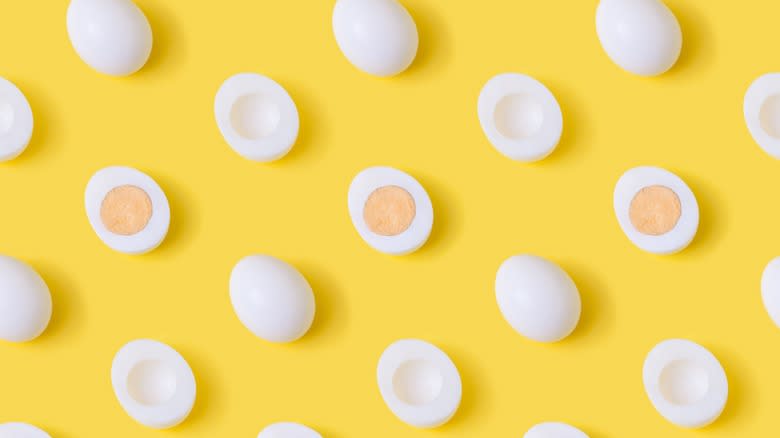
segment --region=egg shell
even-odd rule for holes
[[[52,312],[52,301],[49,289],[45,282],[35,270],[24,262],[8,256],[0,255],[0,339],[13,342],[25,342],[37,338],[48,326]]]
[[[558,422],[548,422],[537,424],[527,431],[523,438],[589,438],[586,434],[577,428],[567,424]]]
[[[276,423],[268,426],[260,432],[257,438],[322,438],[322,436],[317,432],[308,427],[297,423],[284,422],[280,423]]]
[[[33,113],[28,101],[24,95],[14,83],[0,77],[0,161],[6,161],[17,157],[26,149],[31,139],[33,131]]]

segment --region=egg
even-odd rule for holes
[[[85,206],[88,219],[94,231],[107,246],[117,251],[129,254],[140,254],[148,252],[159,246],[167,234],[170,222],[170,208],[167,198],[161,188],[152,178],[138,170],[128,167],[111,166],[97,171],[88,182],[85,192]]]
[[[529,429],[524,436],[524,438],[588,438],[587,434],[572,426],[564,423],[556,422],[547,422],[538,424]]]
[[[418,47],[418,31],[414,20],[407,10],[396,0],[337,0],[333,11],[332,26],[337,44],[344,55],[355,67],[367,73],[378,76],[391,76],[402,72],[410,66],[415,58]]]
[[[0,424],[0,438],[52,438],[49,434],[42,430],[34,426],[25,423],[13,422],[11,423],[6,423]]]
[[[768,154],[776,159],[780,159],[780,73],[768,73],[757,78],[749,87],[744,97],[744,104],[743,109],[745,121],[749,132],[756,143]]]
[[[72,46],[83,61],[97,71],[108,75],[119,76],[130,75],[143,67],[150,56],[153,40],[151,27],[144,13],[130,0],[71,0],[67,12],[67,30]]]
[[[271,342],[281,343],[292,342],[302,337],[311,327],[315,313],[315,300],[311,286],[299,271],[284,261],[265,255],[250,255],[240,260],[233,269],[230,278],[230,297],[233,308],[241,323],[258,337]]]
[[[377,370],[377,381],[382,398],[392,413],[405,423],[418,428],[431,428],[440,426],[448,422],[456,413],[460,405],[462,393],[462,384],[459,372],[449,356],[433,344],[421,340],[411,339],[404,339],[392,343],[381,355]]]
[[[383,253],[394,255],[401,255],[413,252],[423,246],[430,236],[433,224],[433,210],[431,201],[426,191],[418,181],[403,171],[388,167],[370,167],[360,172],[351,182],[348,195],[348,208],[352,222],[358,233],[369,246]]]
[[[111,381],[115,395],[120,405],[130,417],[142,425],[156,429],[166,429],[177,425],[184,421],[192,410],[196,396],[196,384],[194,375],[188,363],[178,352],[168,345],[154,340],[142,339],[128,342],[115,355],[111,370]]]
[[[630,241],[642,250],[657,254],[669,254],[679,252],[690,244],[697,232],[699,221],[699,207],[693,192],[681,178],[666,170],[656,167],[644,167],[632,168],[624,173],[615,186],[613,202],[619,225]]]
[[[777,257],[768,263],[763,272],[761,282],[761,289],[762,299],[765,309],[776,326],[780,327],[780,257]]]
[[[532,255],[517,255],[509,258],[502,263],[496,275],[495,286],[496,299],[502,315],[515,331],[528,338],[540,342],[555,342],[563,339],[573,332],[579,321],[581,310],[581,298],[576,285],[566,272],[554,263],[543,258]]]
[[[513,73],[504,73],[491,78],[481,90],[478,101],[478,116],[483,131],[493,147],[508,158],[519,161],[530,162],[541,160],[553,152],[558,144],[562,134],[563,122],[561,109],[555,97],[544,84],[529,76]]]
[[[677,62],[682,48],[682,34],[678,20],[669,8],[661,0],[599,0],[596,16],[596,26],[598,37],[604,50],[612,61],[625,70],[641,76],[652,76],[659,75],[667,71]]]
[[[33,129],[33,116],[31,108],[24,94],[12,83],[0,76],[0,161],[10,160],[20,155],[26,148],[31,140]]]
[[[724,409],[728,396],[728,384],[725,372],[717,358],[704,347],[692,341],[680,339],[672,339],[661,342],[652,349],[645,359],[643,370],[643,381],[646,392],[653,406],[669,422],[685,428],[697,428],[705,426],[716,420]]]
[[[0,255],[0,339],[12,342],[25,342],[37,338],[48,326],[52,312],[52,301],[49,289],[45,282],[35,270],[24,262],[8,256]]]
[[[268,77],[253,73],[240,73],[230,77],[221,85],[216,95],[214,107],[217,125],[224,139],[232,149],[245,158],[255,161],[266,162],[276,160],[286,155],[295,144],[299,131],[299,115],[295,103],[283,87]]]
[[[323,438],[320,434],[313,430],[303,425],[295,423],[283,422],[285,423],[276,423],[269,426],[264,429],[259,433],[258,438]]]

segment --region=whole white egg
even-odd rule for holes
[[[244,258],[238,262],[232,271],[230,279],[230,297],[235,312],[242,323],[255,335],[270,342],[292,342],[303,336],[308,330],[313,322],[315,311],[315,300],[311,287],[304,277],[292,266],[281,260],[267,255],[252,255]]]
[[[143,67],[150,56],[153,40],[151,27],[144,13],[130,0],[71,0],[67,13],[67,30],[72,45],[82,60],[94,69],[105,74],[117,76],[130,75]]]
[[[581,300],[577,287],[567,273],[557,265],[543,258],[531,255],[516,255],[504,261],[498,270],[495,285],[496,297],[500,310],[504,317],[515,330],[526,337],[539,342],[556,342],[568,336],[577,326],[581,311]]]
[[[597,8],[596,21],[597,34],[603,48],[612,61],[622,68],[632,73],[643,76],[654,76],[664,73],[674,65],[679,57],[682,45],[682,33],[678,20],[669,8],[660,0],[601,0]]]
[[[0,339],[13,342],[23,342],[31,340],[39,336],[47,328],[52,312],[52,302],[49,290],[45,282],[36,271],[24,262],[7,256],[0,255]]]
[[[338,0],[334,8],[332,20],[333,30],[338,46],[349,61],[357,68],[367,73],[378,76],[390,76],[400,73],[408,68],[416,56],[419,40],[416,24],[406,9],[396,0]]]

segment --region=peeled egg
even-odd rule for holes
[[[240,321],[255,335],[267,341],[281,343],[294,341],[302,337],[311,327],[315,313],[315,300],[311,287],[304,277],[294,267],[279,259],[265,255],[251,255],[240,260],[233,268],[230,279],[230,296],[233,308]]]
[[[115,76],[124,76],[132,74],[142,68],[150,56],[153,40],[151,27],[144,13],[130,0],[71,0],[67,13],[67,30],[72,45],[82,60],[98,72]]]
[[[641,249],[656,254],[668,254],[680,251],[690,244],[697,232],[699,221],[699,207],[693,192],[681,178],[666,170],[655,167],[638,167],[629,170],[622,175],[616,185],[614,193],[614,209],[620,226],[631,242]]]
[[[0,438],[52,438],[49,434],[42,430],[34,426],[25,423],[13,422],[11,423],[6,423],[0,424]]]
[[[322,436],[317,432],[306,426],[296,423],[283,422],[285,423],[276,423],[269,426],[264,429],[259,433],[258,438],[322,438]]]
[[[768,73],[757,78],[749,87],[744,98],[744,116],[747,127],[754,140],[766,153],[775,158],[780,159],[780,73]]]
[[[397,0],[338,0],[333,10],[332,27],[338,46],[349,61],[360,70],[376,76],[391,76],[406,70],[414,60],[418,47],[418,31],[413,18]]]
[[[358,233],[367,244],[381,252],[394,255],[407,254],[417,250],[427,241],[433,227],[433,210],[431,201],[425,189],[416,179],[402,171],[388,167],[371,167],[360,172],[353,180],[349,188],[348,207],[351,219]]]
[[[777,257],[768,263],[763,272],[761,283],[761,293],[764,306],[771,319],[776,326],[780,327],[780,257]]]
[[[122,347],[115,355],[111,370],[111,379],[113,388],[119,403],[129,416],[139,423],[151,428],[158,429],[170,428],[184,421],[191,411],[196,398],[196,384],[193,372],[185,359],[176,350],[165,344],[154,340],[142,339],[130,342]]]
[[[655,409],[665,418],[672,423],[682,427],[695,428],[706,426],[716,420],[724,409],[728,396],[728,384],[725,372],[717,358],[707,349],[692,341],[680,339],[672,339],[661,342],[650,351],[645,360],[643,370],[643,381],[646,392]]]
[[[495,76],[485,84],[479,96],[478,105],[478,114],[481,126],[490,143],[503,155],[514,160],[526,162],[538,161],[552,153],[558,144],[562,134],[563,122],[561,109],[555,97],[544,84],[529,76],[513,73],[506,73]]]
[[[643,76],[654,76],[664,73],[674,65],[679,57],[682,45],[682,34],[678,20],[668,7],[661,0],[600,0],[596,15],[596,29],[602,47],[613,62],[629,72]]]
[[[459,372],[449,356],[433,344],[421,340],[405,339],[391,344],[381,355],[377,370],[377,381],[381,395],[391,412],[404,422],[412,426],[423,428],[432,428],[445,424],[454,416],[461,402],[462,384]]]
[[[26,148],[31,140],[33,129],[33,116],[31,108],[24,94],[10,81],[0,77],[0,161],[10,160],[21,154]]]
[[[589,438],[586,434],[580,430],[568,424],[556,422],[539,423],[527,431],[523,438]]]
[[[0,339],[13,342],[25,342],[36,338],[45,330],[49,323],[52,312],[52,302],[49,288],[37,272],[27,264],[11,257],[0,255]]]
[[[541,342],[556,342],[568,336],[576,327],[579,321],[581,310],[581,300],[579,292],[575,284],[566,272],[557,265],[543,258],[531,255],[519,255],[508,258],[499,268],[496,276],[495,287],[496,297],[500,311],[509,324],[520,334],[530,339]]]
[[[108,246],[117,251],[129,254],[140,254],[148,252],[159,246],[167,234],[170,222],[170,207],[166,196],[158,184],[149,176],[133,168],[113,166],[99,170],[90,178],[85,191],[85,207],[90,224],[100,239]]]

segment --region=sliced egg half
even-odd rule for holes
[[[780,159],[780,73],[768,73],[757,78],[749,87],[744,98],[744,116],[747,127],[753,139],[766,153],[775,158]]]
[[[391,344],[384,352],[379,361],[377,372],[377,379],[380,392],[388,408],[402,421],[410,425],[421,428],[433,428],[448,422],[455,414],[460,404],[462,392],[462,385],[460,375],[455,365],[447,354],[432,344],[421,340],[405,339]]]
[[[433,210],[431,201],[426,191],[418,181],[406,173],[390,167],[371,167],[360,172],[353,180],[350,186],[348,196],[348,206],[351,219],[359,235],[372,247],[381,252],[394,255],[402,255],[418,250],[427,240],[433,227]]]
[[[706,426],[716,420],[724,409],[728,396],[728,384],[725,372],[717,358],[707,349],[692,341],[680,339],[672,339],[661,342],[652,349],[645,359],[643,370],[643,379],[646,392],[655,409],[665,418],[672,423],[682,427],[695,428]]]
[[[655,254],[670,254],[680,251],[689,245],[697,232],[699,221],[699,207],[694,194],[683,180],[667,170],[655,167],[638,167],[629,170],[623,174],[617,183],[614,192],[614,208],[620,226],[631,242],[641,249]]]
[[[111,378],[114,391],[119,403],[129,416],[139,423],[151,428],[160,429],[170,428],[184,421],[189,414],[194,404],[196,395],[196,382],[192,371],[188,363],[176,350],[165,344],[154,340],[143,339],[130,342],[122,347],[114,357],[111,372]]]
[[[17,422],[12,422],[10,423],[6,423],[0,424],[0,438],[52,438],[49,434],[38,428],[29,424]]]
[[[12,82],[0,77],[0,161],[6,161],[15,158],[25,150],[31,140],[33,129],[33,116],[31,108],[25,96]]]
[[[148,252],[156,248],[164,239],[168,231],[170,220],[170,210],[167,198],[158,184],[149,176],[135,169],[127,167],[107,167],[96,172],[88,182],[85,193],[85,201],[87,216],[92,227],[100,239],[108,246],[117,251],[130,254],[139,254]]]
[[[577,428],[567,424],[558,422],[547,422],[538,424],[529,429],[524,436],[524,438],[589,438],[586,434]]]
[[[301,424],[288,422],[283,422],[281,423],[276,423],[268,426],[259,433],[258,438],[323,438],[319,433],[308,427]]]

